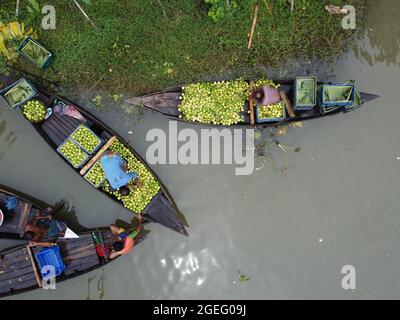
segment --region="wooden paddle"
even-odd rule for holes
[[[42,288],[42,284],[41,277],[39,273],[32,253],[31,248],[28,244],[26,247],[31,263],[32,266],[34,271],[36,280],[39,287]]]
[[[291,103],[286,94],[284,91],[279,91],[281,97],[284,102],[286,109],[290,117],[296,117],[296,115],[292,107]]]
[[[250,119],[250,123],[253,127],[255,123],[254,101],[253,92],[253,82],[254,81],[250,80],[249,84],[250,94],[251,92],[249,99],[249,103]]]
[[[92,157],[86,165],[81,169],[80,174],[83,175],[89,170],[92,166],[102,155],[112,144],[117,138],[116,136],[113,136],[102,146],[96,154],[96,155]]]

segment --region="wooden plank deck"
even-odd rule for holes
[[[28,288],[33,287],[37,285],[36,280],[34,273],[33,268],[29,259],[27,251],[25,247],[20,248],[5,254],[0,261],[0,294],[4,294],[8,293],[13,290],[17,290],[23,288]]]
[[[66,241],[61,243],[61,250],[64,263],[66,267],[65,272],[66,276],[76,273],[82,272],[99,264],[100,262],[91,234],[87,234],[80,237],[79,241],[72,241],[74,242]]]
[[[82,122],[74,118],[70,117],[66,115],[61,115],[53,113],[42,125],[42,128],[48,136],[56,145],[58,147],[65,141]]]

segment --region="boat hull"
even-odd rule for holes
[[[142,107],[147,110],[166,116],[171,119],[182,122],[193,124],[197,124],[205,126],[219,126],[224,127],[224,125],[209,124],[185,120],[180,118],[179,106],[182,100],[180,98],[183,91],[183,86],[177,86],[168,88],[161,92],[153,93],[139,97],[133,97],[124,101],[134,107]],[[274,127],[291,123],[330,116],[343,112],[341,108],[326,114],[322,114],[317,107],[307,111],[296,111],[296,117],[286,117],[283,121],[264,123],[256,123],[252,126],[249,114],[249,101],[246,101],[243,113],[244,121],[230,126],[229,127],[254,127],[259,128]],[[292,88],[295,80],[291,79],[292,80],[274,80],[274,82],[280,84],[280,90],[284,91],[293,105],[293,92]],[[365,104],[380,97],[377,95],[360,92]]]

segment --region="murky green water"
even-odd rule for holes
[[[278,147],[271,151],[275,163],[258,161],[254,175],[239,177],[234,175],[234,165],[206,166],[158,165],[154,169],[169,189],[191,226],[188,239],[157,225],[148,226],[152,233],[133,253],[99,270],[58,285],[55,291],[39,290],[13,297],[17,299],[172,299],[225,298],[229,299],[300,298],[400,298],[400,284],[398,276],[400,268],[400,206],[398,186],[400,176],[399,91],[400,3],[396,0],[371,1],[365,33],[356,44],[332,69],[338,81],[356,78],[363,91],[380,94],[382,98],[355,112],[305,123],[303,128],[291,128],[282,141],[286,145],[303,147],[301,152],[287,154],[290,167],[287,175],[282,175],[279,169],[284,166],[283,152]],[[108,199],[71,171],[47,146],[19,114],[1,108],[0,121],[0,182],[49,202],[65,198],[75,207],[81,224],[90,227],[108,224],[116,219],[130,220],[131,214]],[[140,154],[145,155],[148,144],[145,140],[146,132],[152,128],[168,129],[168,119],[146,112],[142,124],[125,126],[119,121],[117,131],[131,142]],[[348,264],[353,265],[357,272],[357,289],[351,292],[341,289],[341,267]],[[100,116],[111,125],[116,125],[115,113],[105,113]],[[240,272],[250,277],[249,281],[239,282]],[[1,247],[16,243],[7,241]]]

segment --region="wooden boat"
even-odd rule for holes
[[[159,190],[141,213],[145,220],[159,223],[173,230],[185,235],[188,235],[184,225],[181,219],[181,214],[178,210],[172,198],[166,188],[146,163],[126,141],[100,120],[87,111],[66,99],[47,92],[37,87],[39,93],[37,99],[41,100],[47,107],[52,109],[58,101],[67,105],[72,105],[86,120],[85,125],[98,136],[105,140],[105,145],[94,155],[88,161],[85,167],[94,160],[98,159],[99,153],[105,151],[110,142],[114,139],[118,140],[133,153],[136,158],[149,170],[156,179],[160,186]],[[75,169],[57,150],[64,142],[83,122],[67,115],[61,115],[53,112],[50,117],[40,123],[31,123],[40,135],[57,154],[73,169],[82,176],[82,169],[79,168]],[[0,80],[6,86],[15,82],[12,78],[0,74]],[[123,205],[122,201],[111,194],[100,188],[98,190]]]
[[[7,239],[21,239],[24,234],[25,228],[29,220],[35,216],[38,212],[49,206],[43,202],[18,191],[12,189],[8,187],[0,185],[0,203],[7,197],[16,197],[18,200],[18,206],[8,214],[6,216],[1,226],[0,224],[0,238]]]
[[[146,95],[125,100],[125,102],[134,106],[140,106],[150,111],[164,115],[174,120],[189,123],[208,125],[208,124],[192,121],[185,120],[180,118],[180,112],[178,108],[182,101],[180,98],[183,92],[183,85],[166,88],[164,91],[152,93]],[[283,120],[274,122],[262,123],[257,123],[255,118],[254,109],[254,102],[250,95],[244,105],[243,114],[244,121],[231,126],[271,127],[283,125],[293,122],[297,122],[329,116],[343,112],[344,109],[339,108],[329,113],[323,114],[317,106],[309,110],[288,110],[289,115]],[[285,103],[287,108],[293,105],[293,87],[295,80],[273,80],[275,83],[280,84],[280,91],[284,92],[287,98],[289,103]],[[360,92],[364,104],[380,97],[379,96],[372,94]],[[249,84],[253,81],[247,80]],[[322,82],[317,83],[322,85]],[[290,115],[291,111],[294,114]]]
[[[102,228],[97,230],[89,231],[79,234],[79,238],[75,239],[64,239],[56,241],[60,248],[61,257],[65,266],[65,270],[60,275],[56,277],[56,284],[67,279],[73,278],[103,266],[114,260],[108,260],[107,255],[101,256],[98,254],[99,246],[102,252],[106,252],[106,248],[114,241],[114,236],[109,229]],[[41,247],[30,247],[26,245],[20,245],[15,247],[4,250],[0,252],[0,297],[10,296],[42,287],[42,279],[40,267],[35,257],[43,248]],[[95,233],[100,241],[96,244],[91,233]],[[139,238],[138,242],[144,239]]]

